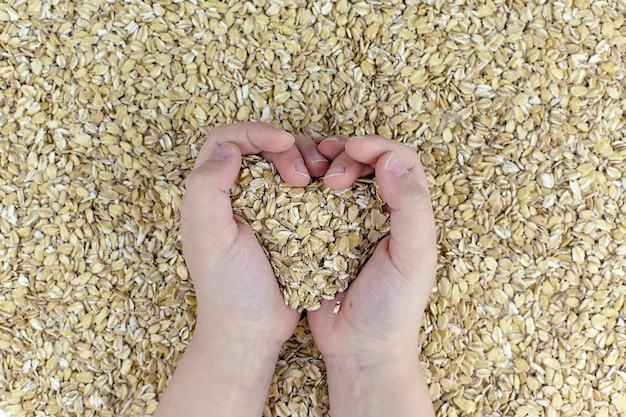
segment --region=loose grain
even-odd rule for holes
[[[192,334],[195,321],[195,296],[180,252],[179,211],[184,179],[208,131],[217,125],[242,120],[265,120],[299,135],[376,134],[395,138],[418,149],[429,180],[439,235],[440,270],[421,333],[421,360],[438,416],[484,415],[615,416],[626,414],[626,283],[625,118],[626,98],[626,6],[622,0],[522,1],[515,0],[347,2],[312,1],[138,2],[8,0],[0,5],[0,408],[16,416],[141,416],[151,414]],[[327,416],[328,401],[323,364],[304,322],[282,351],[263,415]]]
[[[234,212],[247,221],[255,232],[270,261],[283,293],[286,304],[295,309],[315,310],[320,308],[322,299],[333,299],[337,293],[345,291],[389,229],[388,215],[384,210],[384,203],[374,179],[358,179],[352,187],[345,190],[329,190],[319,178],[306,187],[293,187],[282,181],[273,165],[257,156],[244,157],[242,169],[231,193]]]

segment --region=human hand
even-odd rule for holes
[[[338,189],[350,186],[356,178],[375,172],[376,178],[390,213],[391,231],[379,244],[375,252],[346,292],[339,293],[336,300],[342,302],[338,314],[332,313],[337,301],[326,301],[320,310],[308,313],[309,323],[316,342],[322,353],[328,356],[348,356],[356,354],[385,354],[400,350],[415,351],[422,317],[434,282],[436,266],[436,232],[427,182],[418,156],[414,150],[399,142],[375,136],[362,138],[334,138],[322,141],[319,145],[320,152],[333,161],[325,179],[326,186]],[[344,174],[333,175],[334,167],[342,165]]]
[[[266,345],[277,352],[283,342],[291,336],[300,318],[300,313],[286,306],[269,262],[250,227],[233,214],[229,192],[240,169],[242,154],[260,153],[275,164],[280,175],[287,182],[296,186],[305,186],[310,180],[310,175],[318,176],[326,172],[329,163],[317,150],[316,144],[310,139],[302,137],[297,138],[268,124],[262,123],[240,123],[216,128],[209,135],[199,154],[194,168],[187,178],[182,210],[183,254],[195,287],[198,317],[195,336],[223,340],[229,344],[243,344],[258,348]]]
[[[333,161],[323,181],[331,188],[340,189],[350,186],[356,178],[374,173],[390,214],[390,234],[381,241],[372,256],[346,291],[338,294],[335,301],[324,301],[320,310],[307,312],[311,332],[327,366],[332,414],[337,417],[352,415],[368,416],[385,415],[433,415],[432,406],[424,379],[419,368],[418,353],[418,337],[424,311],[434,283],[437,261],[435,224],[425,175],[418,156],[414,150],[398,142],[376,136],[370,136],[363,138],[335,137],[319,142],[318,150]],[[337,302],[341,303],[339,311],[334,313]]]
[[[279,350],[283,342],[292,335],[301,314],[286,306],[269,262],[250,227],[233,215],[229,193],[241,165],[241,154],[260,153],[275,164],[281,176],[291,185],[304,186],[310,181],[310,175],[318,176],[326,172],[329,163],[317,150],[316,144],[309,138],[295,137],[266,123],[241,123],[216,128],[209,135],[198,156],[195,167],[187,179],[182,211],[183,254],[194,283],[198,307],[195,332],[158,406],[155,417],[178,415],[190,416],[223,415],[234,417],[261,415]]]
[[[250,227],[233,215],[229,193],[241,165],[241,154],[259,153],[274,163],[284,180],[296,186],[305,186],[313,175],[318,176],[326,172],[329,163],[317,150],[316,145],[310,138],[295,137],[266,123],[241,123],[216,128],[209,135],[198,156],[195,167],[187,179],[182,211],[183,254],[194,283],[198,307],[196,328],[193,337],[182,358],[155,413],[156,417],[179,415],[189,416],[224,415],[235,417],[261,415],[279,350],[283,342],[292,335],[301,315],[286,306],[269,262]]]

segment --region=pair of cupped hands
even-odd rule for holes
[[[375,174],[390,215],[391,229],[349,288],[334,300],[324,300],[319,310],[306,312],[313,339],[327,362],[359,366],[417,354],[419,328],[434,281],[436,266],[436,232],[426,178],[417,153],[402,143],[377,136],[313,138],[292,135],[267,123],[249,122],[218,127],[210,133],[187,180],[182,209],[183,254],[195,287],[197,302],[197,320],[194,338],[220,340],[229,345],[278,353],[282,345],[293,333],[301,317],[299,312],[286,306],[269,261],[250,227],[233,214],[229,192],[241,167],[242,155],[259,154],[274,164],[283,180],[291,185],[304,187],[315,177],[323,177],[326,185],[333,189],[349,188],[357,178]],[[333,312],[339,300],[342,306],[337,313]]]

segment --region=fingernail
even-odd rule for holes
[[[403,163],[399,159],[395,153],[391,153],[387,160],[385,164],[385,170],[395,177],[399,176],[407,172],[407,170]]]
[[[310,176],[306,167],[303,161],[304,160],[299,159],[295,161],[295,171],[299,174],[304,176],[308,178],[310,178]]]
[[[337,163],[332,165],[327,172],[324,178],[328,178],[345,174],[345,170],[346,168],[345,164],[341,163]]]
[[[325,140],[321,141],[319,145],[323,144],[324,143],[331,143],[329,142],[339,143],[339,139],[331,137],[332,138],[323,139]]]
[[[313,162],[328,162],[328,161],[317,149],[313,148],[310,152],[311,160]]]
[[[212,157],[212,159],[217,160],[224,160],[228,158],[232,155],[233,155],[234,151],[233,145],[229,143],[225,143],[216,149]]]

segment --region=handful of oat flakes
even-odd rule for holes
[[[320,307],[322,298],[332,299],[336,293],[344,291],[374,250],[378,242],[389,229],[388,214],[383,211],[384,204],[377,185],[373,179],[358,179],[350,189],[337,191],[327,188],[320,179],[305,188],[292,186],[282,181],[272,164],[257,156],[244,156],[239,176],[231,191],[234,212],[248,221],[268,256],[287,304],[296,309],[316,310]]]

